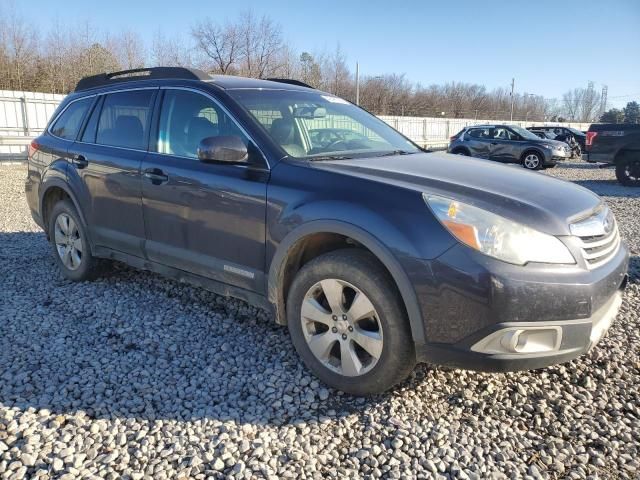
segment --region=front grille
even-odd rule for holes
[[[575,233],[579,240],[579,245],[583,257],[589,269],[594,269],[604,264],[616,254],[620,246],[621,241],[617,223],[611,212],[606,208],[585,220],[571,225],[571,228]]]

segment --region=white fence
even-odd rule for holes
[[[48,120],[65,95],[28,92],[8,91],[0,90],[0,158],[10,158],[25,157],[27,146],[33,138],[42,132]]]
[[[54,110],[65,95],[28,92],[4,91],[0,89],[0,159],[11,159],[24,158],[31,139],[41,133]],[[380,116],[381,119],[417,143],[422,146],[436,148],[446,147],[450,136],[454,135],[466,126],[475,124],[498,123],[494,120],[454,119],[426,117]],[[585,123],[556,123],[550,122],[498,121],[502,123],[518,125],[525,127],[535,125],[561,125],[573,127],[582,130],[588,130],[589,124]]]

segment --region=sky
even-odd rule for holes
[[[175,0],[134,1],[112,0],[101,2],[82,0],[30,0],[13,4],[18,12],[45,31],[56,17],[62,23],[69,19],[71,25],[88,20],[102,33],[132,30],[150,42],[158,30],[173,36],[180,33],[188,34],[191,25],[207,16],[215,20],[233,19],[248,8],[258,15],[266,14],[281,25],[285,40],[297,51],[333,51],[339,43],[353,71],[358,61],[362,76],[389,73],[405,74],[407,79],[426,85],[457,81],[482,84],[490,88],[509,87],[513,76],[517,92],[559,98],[569,89],[586,86],[592,80],[597,90],[608,85],[608,106],[624,106],[628,100],[640,100],[640,0],[576,1],[466,1],[317,0],[313,1]]]

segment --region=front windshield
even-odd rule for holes
[[[569,131],[576,135],[580,136],[584,135],[584,133],[574,128],[570,127],[566,127]]]
[[[526,139],[533,140],[538,140],[541,138],[536,135],[530,131],[518,126],[510,126],[511,129],[522,137]]]
[[[370,156],[416,153],[420,151],[415,145],[379,119],[354,105],[340,98],[319,92],[285,90],[231,89],[227,92],[236,99],[262,126],[273,140],[291,157],[313,160],[354,158]]]

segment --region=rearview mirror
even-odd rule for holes
[[[298,107],[294,108],[293,113],[293,117],[296,118],[312,119],[325,118],[326,116],[326,109],[322,107],[307,106],[305,107]]]
[[[236,136],[216,136],[204,138],[199,144],[197,150],[198,159],[203,162],[216,162],[243,163],[248,161],[248,152],[246,146],[240,137]]]

